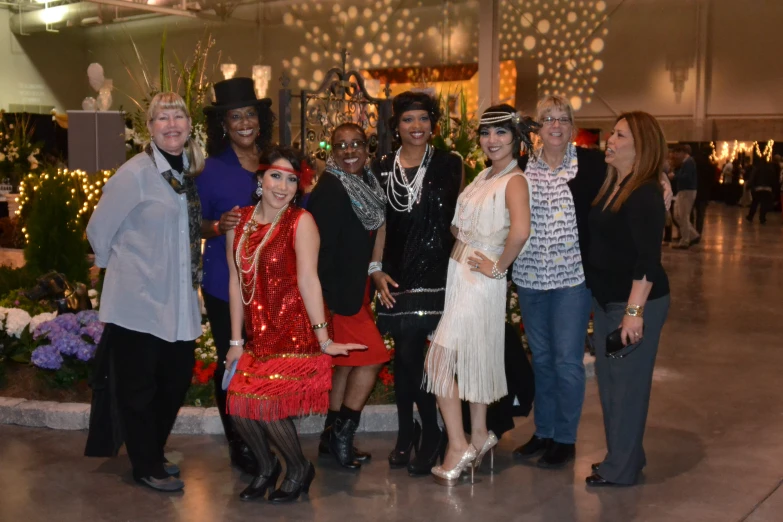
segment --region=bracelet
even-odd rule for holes
[[[496,279],[502,279],[506,277],[507,273],[507,269],[502,272],[500,272],[497,266],[497,262],[496,261],[493,265],[492,270],[492,276]]]
[[[245,341],[243,339],[239,340],[230,340],[229,342],[229,346],[244,346]]]
[[[368,271],[368,275],[370,275],[374,273],[382,270],[382,263],[380,262],[371,262],[369,265]]]
[[[625,315],[635,317],[643,318],[644,307],[639,305],[634,305],[630,304],[625,307]]]
[[[213,222],[213,226],[212,227],[214,231],[217,235],[221,235],[221,233],[219,227],[219,220]]]
[[[321,329],[327,326],[329,322],[325,321],[324,322],[314,325],[312,325],[312,329],[315,331],[316,330]]]
[[[320,348],[321,352],[325,354],[326,352],[326,348],[333,343],[333,340],[330,338],[325,341],[321,343],[320,344]]]

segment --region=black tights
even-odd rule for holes
[[[274,445],[285,462],[286,468],[285,479],[280,489],[285,492],[292,492],[295,488],[293,481],[301,483],[304,479],[309,467],[309,462],[303,454],[297,432],[293,421],[289,418],[276,421],[257,421],[236,416],[232,416],[234,426],[251,449],[259,464],[259,475],[268,477],[273,473],[277,460],[269,445]]]
[[[416,404],[422,421],[423,433],[423,441],[422,448],[426,454],[437,444],[440,436],[440,430],[437,420],[437,410],[435,396],[422,389],[422,381],[424,369],[426,342],[429,331],[422,329],[409,329],[394,336],[395,347],[394,374],[395,395],[398,413],[399,429],[396,449],[405,450],[411,442],[413,430],[413,404]]]

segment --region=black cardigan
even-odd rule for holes
[[[587,284],[590,288],[590,277],[586,268],[590,243],[590,233],[588,223],[589,216],[593,201],[598,194],[606,178],[607,167],[605,161],[605,156],[603,152],[598,150],[576,147],[578,166],[577,175],[567,183],[571,192],[574,203],[581,256]],[[526,168],[528,156],[525,156],[522,160],[521,168]]]
[[[313,216],[320,232],[320,247],[318,263],[318,273],[325,302],[331,311],[340,315],[351,316],[359,312],[362,306],[368,277],[367,273],[377,231],[367,231],[355,213],[348,194],[339,179],[329,172],[324,172],[312,192],[307,204],[307,209]]]

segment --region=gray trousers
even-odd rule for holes
[[[670,300],[669,295],[646,302],[644,313],[645,328],[642,341],[637,345],[625,348],[620,353],[630,350],[628,355],[620,359],[606,358],[606,336],[621,325],[626,303],[609,303],[605,310],[594,300],[594,334],[596,353],[595,367],[605,427],[607,453],[597,472],[603,478],[613,483],[630,485],[636,483],[638,475],[646,464],[643,441],[650,397],[653,371],[661,332],[668,313]]]

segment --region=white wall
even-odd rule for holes
[[[69,33],[39,33],[28,36],[20,36],[12,34],[9,27],[9,11],[3,7],[0,11],[0,90],[0,108],[8,110],[10,104],[26,104],[34,113],[39,106],[43,109],[54,107],[61,111],[70,108],[79,108],[81,84],[86,88],[86,63],[80,35]]]

